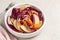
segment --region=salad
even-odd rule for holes
[[[29,33],[37,31],[43,24],[44,20],[44,18],[42,14],[41,10],[40,10],[34,6],[27,4],[23,4],[25,5],[22,5],[18,8],[13,8],[10,16],[7,17],[7,23],[9,27],[15,31],[23,33]]]

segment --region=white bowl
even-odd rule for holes
[[[5,15],[5,19],[4,20],[6,27],[9,32],[17,37],[26,38],[34,37],[34,36],[38,35],[43,27],[44,27],[46,20],[45,21],[46,18],[44,13],[40,7],[40,6],[30,3],[29,4],[34,6],[40,9],[41,10],[44,17],[44,22],[41,28],[36,31],[32,33],[19,33],[13,30],[8,26],[7,21],[7,16],[11,15],[11,12],[14,7],[19,7],[24,4],[27,4],[25,3],[20,3],[18,4],[17,4],[10,8]]]

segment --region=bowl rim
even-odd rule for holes
[[[30,3],[19,3],[15,5],[9,9],[6,13],[4,18],[4,22],[8,31],[11,33],[10,30],[15,33],[17,34],[26,35],[33,34],[39,31],[43,28],[46,23],[46,16],[44,12],[43,11],[40,6]],[[34,6],[41,10],[42,13],[44,17],[44,22],[42,26],[41,25],[41,29],[40,27],[37,31],[30,33],[20,33],[15,31],[9,27],[8,26],[7,21],[6,23],[6,18],[8,17],[6,17],[9,11],[15,7],[19,5],[24,5],[25,4],[29,4]]]

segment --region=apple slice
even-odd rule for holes
[[[16,29],[18,29],[17,26],[17,20],[14,20],[13,24]]]
[[[21,25],[19,19],[17,22],[17,30],[21,31],[19,32],[24,32],[20,27]]]
[[[38,15],[34,14],[33,13],[34,20],[33,24],[34,22],[34,28],[36,29],[40,28],[40,21]]]
[[[24,32],[20,27],[21,25],[20,20],[17,20],[17,30],[21,31],[19,32]]]
[[[14,18],[10,18],[11,23],[13,24],[14,20]]]
[[[7,22],[8,20],[8,24],[12,24],[9,16],[8,16],[7,20],[8,18]]]
[[[20,28],[26,32],[31,32],[30,28],[27,27],[23,25],[19,26],[22,27]]]
[[[34,20],[34,24],[39,24],[40,21],[38,16],[35,14],[33,14]]]
[[[17,30],[20,30],[20,24],[21,26],[20,21],[20,20],[17,20]]]
[[[14,20],[13,24],[16,29],[21,32],[25,32],[20,28],[21,23],[20,25],[20,20]]]
[[[36,10],[31,10],[29,14],[30,16],[34,14],[38,15],[38,12],[34,11]]]
[[[28,4],[24,4],[26,5],[22,5],[20,8],[20,12],[24,10],[26,8],[31,6]]]

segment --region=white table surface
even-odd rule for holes
[[[25,1],[28,2],[29,1],[30,2],[30,1],[35,3],[38,3],[37,5],[39,5],[43,10],[45,12],[45,15],[46,15],[46,24],[45,26],[40,33],[39,35],[33,38],[30,38],[30,39],[22,39],[22,38],[19,38],[19,40],[60,40],[60,0],[24,0]],[[0,13],[3,12],[3,10],[5,10],[5,9],[11,2],[19,3],[22,2],[23,0],[0,0]],[[0,17],[0,21],[1,21],[1,17]],[[2,16],[0,15],[0,16]],[[4,16],[4,15],[3,16]]]

